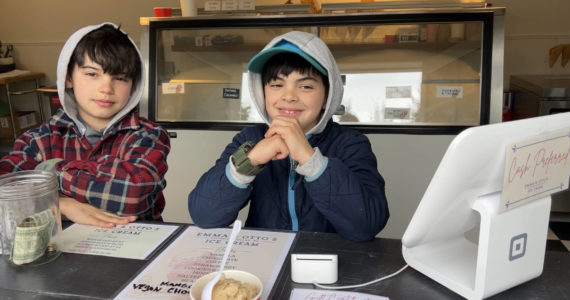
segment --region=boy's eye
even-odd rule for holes
[[[86,72],[85,75],[90,77],[94,77],[97,76],[97,73],[93,72]]]
[[[269,86],[273,88],[282,87],[283,85],[283,84],[275,82],[272,82],[268,83]]]
[[[313,81],[307,80],[306,81],[302,81],[298,83],[299,88],[302,89],[306,90],[310,90],[315,88],[314,83]]]
[[[115,77],[115,79],[121,81],[125,82],[129,82],[129,79],[123,76],[117,76],[119,77]]]

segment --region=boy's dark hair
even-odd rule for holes
[[[120,27],[116,28],[111,25],[107,24],[90,32],[81,39],[75,48],[69,62],[67,69],[67,76],[71,76],[75,64],[82,67],[84,64],[84,55],[87,54],[92,61],[102,66],[104,72],[113,75],[123,75],[132,80],[133,87],[137,85],[142,71],[142,67],[137,50],[126,34],[121,31]]]
[[[309,62],[297,54],[293,53],[283,52],[275,55],[269,59],[263,67],[262,75],[262,85],[264,86],[271,81],[279,78],[279,75],[289,76],[294,70],[302,74],[319,75],[325,87],[325,96],[328,97],[329,85],[328,77],[320,72]]]

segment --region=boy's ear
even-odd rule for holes
[[[65,86],[68,90],[69,89],[73,88],[73,83],[71,77],[68,76],[65,82]]]

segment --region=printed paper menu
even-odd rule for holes
[[[102,228],[88,225],[74,224],[64,230],[59,238],[63,242],[59,243],[62,251],[72,253],[98,255],[136,259],[144,259],[149,255],[176,230],[179,226],[175,225],[140,223],[135,222],[125,225],[118,225],[113,228]]]
[[[294,288],[290,296],[290,300],[388,300],[389,298],[383,296],[379,296],[368,294],[349,291],[328,290],[312,289],[304,289]]]
[[[121,291],[115,299],[188,299],[190,296],[189,292],[193,282],[202,276],[217,270],[224,253],[231,232],[230,228],[204,229],[193,226],[188,228],[132,281]],[[267,231],[241,230],[233,245],[225,267],[226,270],[233,269],[246,271],[258,276],[263,283],[262,299],[267,299],[294,239],[296,233],[290,233]]]

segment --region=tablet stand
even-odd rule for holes
[[[471,208],[480,216],[478,241],[469,238],[468,234],[460,232],[454,237],[429,241],[410,248],[403,246],[403,254],[406,261],[410,266],[467,299],[482,299],[501,292],[538,276],[542,273],[543,268],[551,200],[550,196],[537,200],[499,214],[497,203],[500,203],[500,192],[491,195],[478,198]]]

